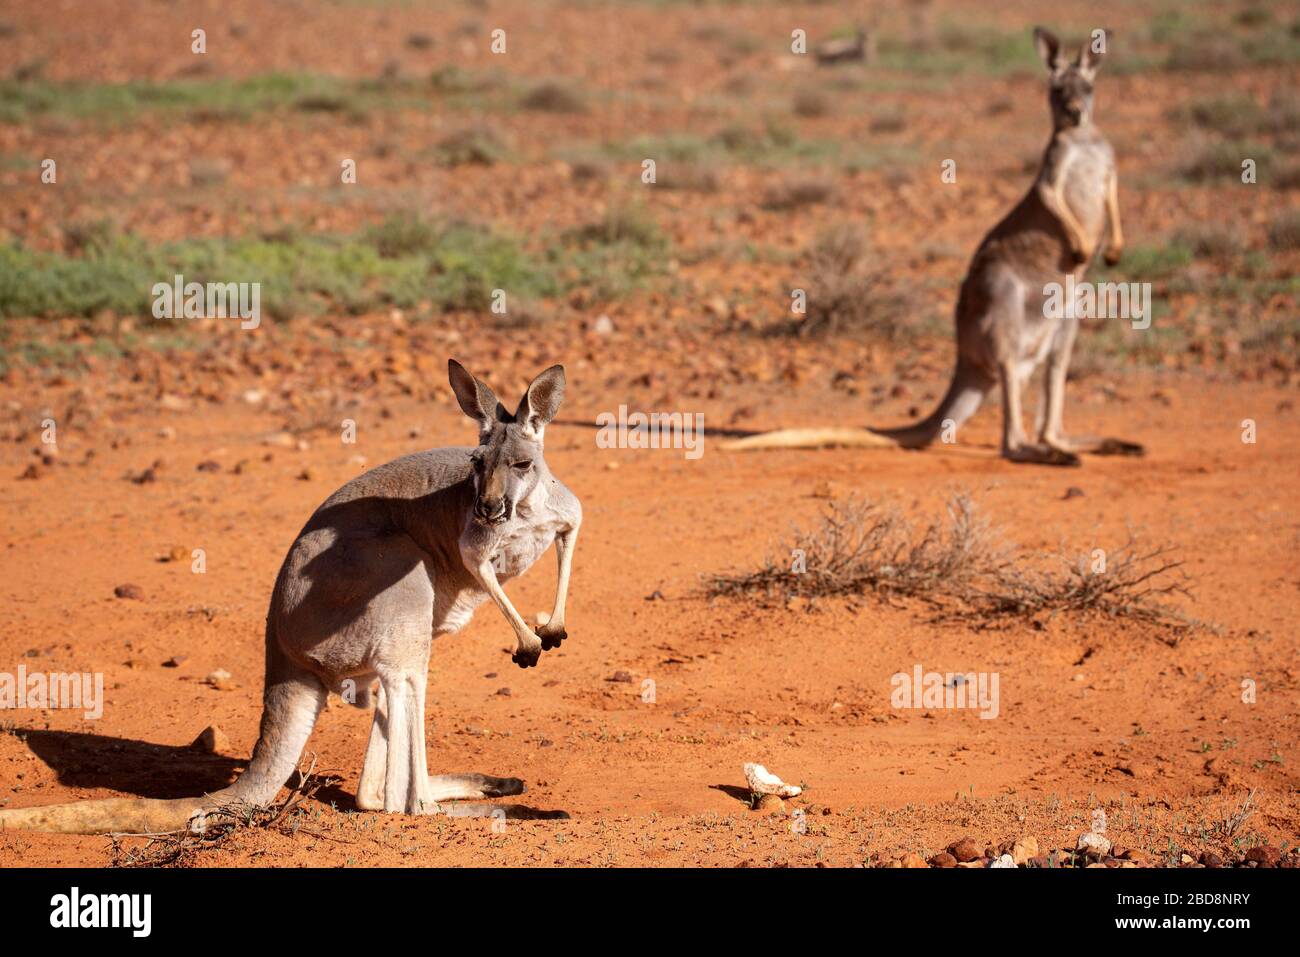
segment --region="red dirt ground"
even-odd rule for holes
[[[189,860],[194,866],[549,865],[868,865],[936,851],[968,834],[982,846],[1032,834],[1044,849],[1072,846],[1102,807],[1111,839],[1157,862],[1203,851],[1294,845],[1300,832],[1300,639],[1298,371],[1292,342],[1252,354],[1233,345],[1233,324],[1297,310],[1289,294],[1200,326],[1192,295],[1169,303],[1189,341],[1154,363],[1097,355],[1082,341],[1066,424],[1145,443],[1146,459],[1090,458],[1076,471],[1012,465],[997,458],[998,407],[984,409],[953,448],[728,454],[710,436],[697,462],[676,451],[598,450],[592,422],[616,408],[702,411],[710,428],[901,423],[936,401],[952,359],[945,335],[902,344],[851,337],[822,342],[761,337],[748,328],[780,314],[790,267],[726,254],[749,243],[793,254],[831,222],[869,219],[880,254],[916,289],[917,311],[945,318],[977,239],[1025,188],[1047,124],[1041,78],[977,77],[872,94],[915,118],[902,139],[923,154],[926,168],[838,173],[839,199],[790,215],[757,202],[779,171],[731,168],[715,193],[665,192],[652,211],[680,251],[670,282],[613,303],[578,297],[540,330],[477,329],[471,317],[386,314],[269,323],[253,333],[198,323],[188,344],[13,363],[0,381],[0,671],[103,672],[108,704],[100,721],[62,710],[7,714],[0,738],[0,806],[11,808],[114,796],[199,794],[233,780],[254,743],[260,713],[263,619],[279,561],[316,504],[359,471],[417,449],[473,441],[445,382],[445,358],[456,356],[511,400],[534,373],[557,360],[568,368],[568,404],[547,436],[550,467],[585,503],[569,607],[571,641],[526,672],[510,664],[511,632],[489,606],[459,635],[436,642],[429,677],[428,761],[433,772],[473,770],[524,777],[530,806],[569,811],[571,820],[489,822],[355,813],[352,802],[370,717],[333,699],[308,747],[342,783],[315,796],[296,835],[245,829]],[[4,237],[56,249],[69,222],[104,213],[150,241],[238,233],[273,219],[344,231],[402,206],[479,217],[522,233],[588,221],[613,201],[601,188],[573,184],[546,142],[721,125],[726,109],[710,105],[737,72],[757,76],[756,104],[789,94],[766,53],[708,59],[703,22],[758,34],[779,18],[765,4],[722,10],[636,4],[597,16],[585,4],[462,4],[436,23],[404,5],[228,3],[222,16],[243,26],[208,69],[229,77],[294,69],[373,77],[391,55],[412,75],[473,58],[449,33],[461,19],[545,35],[502,68],[522,78],[561,75],[614,91],[658,75],[673,95],[579,118],[522,113],[501,118],[524,158],[499,167],[433,171],[404,157],[456,123],[439,112],[386,114],[357,130],[335,116],[287,118],[240,137],[201,123],[150,117],[107,131],[87,121],[0,125],[0,154],[79,156],[85,161],[58,193],[2,170]],[[1195,593],[1182,610],[1213,625],[1176,640],[1155,626],[1079,616],[981,629],[931,622],[920,602],[819,601],[810,609],[704,598],[701,575],[753,567],[835,498],[854,494],[928,518],[953,489],[967,491],[1007,539],[1032,557],[1120,546],[1130,530],[1178,548]],[[1295,80],[1290,67],[1217,76],[1103,75],[1101,120],[1117,146],[1129,240],[1154,242],[1181,223],[1233,219],[1258,250],[1273,212],[1296,208],[1296,193],[1162,185],[1169,152],[1147,133],[1181,97],[1211,96],[1223,83],[1262,99]],[[187,36],[206,4],[157,4],[143,32],[111,28],[132,4],[97,4],[74,31],[25,0],[7,14],[21,29],[0,41],[13,64],[44,57],[50,80],[171,79],[189,66],[188,53],[159,54],[159,36]],[[890,676],[918,664],[935,671],[1000,673],[1001,717],[890,708]],[[106,837],[0,832],[0,866],[107,865],[115,854]],[[95,342],[141,331],[132,316],[4,321],[4,345]],[[740,767],[751,760],[808,789],[779,817],[750,810]],[[326,187],[347,137],[373,153],[372,191],[353,203]],[[508,590],[523,612],[549,607],[555,576],[549,556]],[[1019,2],[984,11],[987,22],[1016,31],[1059,15],[1054,4]],[[868,117],[849,107],[831,118],[799,120],[800,132],[849,140],[865,135]],[[184,164],[200,153],[232,161],[226,182],[194,194]],[[931,188],[928,170],[957,145],[964,165],[960,195]],[[844,14],[818,6],[797,13],[813,35],[841,26]],[[230,737],[229,753],[207,756],[188,746],[210,724]],[[41,461],[40,420],[59,421],[58,455]],[[1109,24],[1138,29],[1132,4],[1108,3]],[[1222,828],[1249,794],[1254,814],[1229,838]],[[1296,275],[1294,249],[1270,261],[1278,279]],[[167,556],[204,548],[206,574]],[[438,34],[432,51],[402,45],[417,30]],[[343,417],[359,423],[355,446],[338,441]],[[217,668],[232,675],[224,691],[203,682]],[[611,335],[592,331],[600,312],[614,318]],[[1258,442],[1242,443],[1245,418],[1257,422]],[[680,61],[650,55],[680,45]],[[141,600],[114,597],[129,582]]]

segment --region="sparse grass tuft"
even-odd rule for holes
[[[560,280],[510,237],[464,223],[436,223],[400,214],[355,236],[307,235],[287,229],[258,237],[195,240],[152,246],[135,236],[118,234],[101,222],[87,223],[69,234],[67,242],[74,255],[46,253],[15,244],[0,247],[0,316],[91,316],[104,309],[122,315],[151,316],[153,285],[180,273],[189,282],[260,282],[262,310],[275,319],[330,310],[357,314],[386,305],[447,310],[487,308],[494,288],[507,288],[526,297],[557,293]]]
[[[1202,223],[1180,229],[1175,235],[1169,247],[1178,250],[1188,248],[1196,259],[1228,259],[1242,252],[1244,247],[1240,232],[1235,227],[1208,223]]]
[[[1206,183],[1230,179],[1241,179],[1243,161],[1253,159],[1260,168],[1260,179],[1264,178],[1262,166],[1272,157],[1272,150],[1264,145],[1227,142],[1206,143],[1195,150],[1177,167],[1177,174],[1183,179],[1193,183]]]

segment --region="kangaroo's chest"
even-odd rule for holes
[[[523,575],[551,545],[560,527],[560,521],[548,515],[533,516],[528,522],[520,522],[517,528],[508,529],[493,550],[490,560],[499,580],[504,580]]]
[[[1100,230],[1105,221],[1107,185],[1112,170],[1113,158],[1110,148],[1104,141],[1090,141],[1071,146],[1064,161],[1065,167],[1062,188],[1064,199],[1087,232],[1092,233]]]

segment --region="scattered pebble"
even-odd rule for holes
[[[190,747],[195,750],[210,754],[222,754],[231,752],[230,741],[221,729],[214,725],[206,728],[192,743]]]
[[[114,590],[114,596],[120,599],[135,600],[144,600],[144,594],[142,590],[138,585],[128,583],[116,586]]]

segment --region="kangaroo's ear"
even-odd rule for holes
[[[1050,72],[1056,72],[1060,65],[1059,57],[1060,43],[1057,37],[1053,33],[1040,26],[1034,28],[1034,40],[1036,51]]]
[[[1111,33],[1107,30],[1098,29],[1093,31],[1092,36],[1081,45],[1077,63],[1080,70],[1086,77],[1091,78],[1095,73],[1097,67],[1107,52],[1107,45],[1111,38]]]
[[[540,433],[543,429],[558,413],[564,397],[566,383],[563,365],[554,365],[541,373],[530,383],[515,414],[515,420],[535,432]]]
[[[448,371],[450,384],[464,413],[479,424],[480,432],[487,432],[495,421],[503,419],[505,411],[490,388],[471,374],[466,368],[454,359],[448,359]]]

